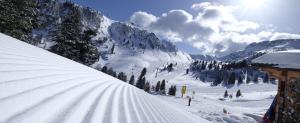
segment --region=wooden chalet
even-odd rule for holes
[[[275,108],[275,119],[273,119],[273,123],[300,123],[300,50],[295,50],[291,51],[285,51],[266,54],[253,60],[251,65],[257,67],[266,72],[272,77],[278,79],[278,90],[277,95],[275,99],[276,103]]]

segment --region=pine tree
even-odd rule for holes
[[[210,71],[212,68],[213,64],[211,63],[209,63],[208,68]]]
[[[145,85],[144,91],[148,92],[149,94],[150,90],[150,83],[148,81]]]
[[[160,92],[163,94],[167,93],[165,91],[165,80],[162,80],[162,82],[160,86]]]
[[[220,84],[222,81],[221,74],[220,73],[218,74],[217,75],[215,79],[212,84],[212,86],[216,86]]]
[[[124,74],[123,79],[124,82],[127,82],[127,76],[128,75]]]
[[[112,75],[110,76],[114,76],[115,73],[112,68],[110,68],[107,70],[107,74]]]
[[[213,60],[213,65],[216,65],[217,61],[215,60]]]
[[[93,47],[91,40],[93,36],[96,36],[96,31],[91,29],[88,29],[83,32],[82,40],[84,41],[84,45],[81,47],[80,48],[80,62],[86,64],[86,65],[90,65],[96,62],[99,58],[99,54],[100,54],[98,50],[94,45]]]
[[[176,94],[176,90],[177,91],[176,85],[174,85],[173,88],[173,96],[177,95]]]
[[[236,94],[236,96],[237,98],[241,96],[242,96],[240,89],[239,89]]]
[[[117,73],[114,71],[113,71],[111,76],[115,77],[116,79],[117,77]]]
[[[82,26],[80,13],[78,9],[73,8],[65,17],[62,22],[59,26],[57,32],[55,32],[56,37],[54,37],[54,42],[55,40],[57,44],[52,47],[51,46],[51,51],[55,53],[75,61],[80,61],[79,59],[80,51],[79,47],[83,45],[84,42],[80,39],[82,32]]]
[[[204,60],[201,65],[201,70],[205,70],[206,68],[206,63],[205,65]]]
[[[269,75],[266,73],[263,80],[264,83],[269,83],[270,79],[269,81]]]
[[[108,69],[107,70],[107,66],[103,66],[105,67],[102,67],[101,71],[104,73],[107,73]]]
[[[173,63],[172,63],[168,65],[167,68],[168,72],[171,72],[173,69]]]
[[[117,76],[118,79],[121,80],[122,80],[123,74],[121,71]]]
[[[175,96],[176,94],[176,85],[172,85],[169,89],[168,91],[168,95]]]
[[[168,95],[172,95],[172,92],[173,86],[171,86],[168,91]]]
[[[114,54],[115,45],[114,43],[111,49],[111,54]]]
[[[224,94],[224,98],[227,98],[229,96],[227,90],[226,90]]]
[[[236,81],[235,74],[233,71],[230,75],[228,82],[228,84],[232,85],[235,84],[235,79]]]
[[[160,82],[159,80],[156,84],[155,90],[157,93],[160,89]]]
[[[125,82],[127,82],[127,76],[124,74],[126,73],[120,72],[117,77],[119,79]]]
[[[246,78],[246,83],[249,84],[250,83],[250,79],[248,75]]]
[[[62,56],[81,63],[86,65],[90,65],[98,61],[99,55],[99,53],[96,47],[91,44],[91,37],[95,35],[95,31],[90,29],[85,30],[84,32],[83,27],[83,26],[79,8],[74,5],[70,9],[60,25],[59,25],[57,30],[55,33],[55,37],[52,39],[57,42],[56,43],[55,45],[51,47],[50,51]],[[70,3],[66,3],[64,4],[68,4]]]
[[[243,84],[243,80],[241,75],[239,75],[238,81],[238,85]]]
[[[147,71],[146,67],[145,69],[144,67],[140,75],[140,77],[142,77],[146,75]]]
[[[139,79],[138,80],[136,84],[136,87],[142,89],[146,88],[145,87],[146,80],[144,76],[143,78]]]
[[[32,34],[32,30],[38,27],[38,23],[37,19],[38,13],[39,13],[37,8],[38,6],[37,0],[0,0],[0,32],[21,40],[31,44],[37,44],[37,41],[33,38]]]
[[[144,68],[143,69],[137,81],[136,86],[137,88],[144,89],[145,87],[146,78],[145,77],[147,70],[148,69]]]
[[[134,85],[134,81],[135,81],[134,75],[133,75],[130,77],[129,84]]]
[[[256,74],[253,79],[254,84],[255,83],[258,83],[258,76]]]

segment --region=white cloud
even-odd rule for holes
[[[194,19],[192,15],[187,12],[183,10],[172,10],[170,11],[162,14],[162,16],[158,18],[156,22],[152,23],[149,27],[149,29],[159,35],[166,35],[162,37],[165,37],[170,40],[170,38],[176,37],[177,38],[181,38],[181,40],[176,40],[179,41],[186,41],[193,42],[194,40],[198,40],[205,37],[209,36],[213,31],[208,27],[203,26],[203,25]],[[168,35],[172,35],[171,37]]]
[[[236,21],[233,23],[223,24],[222,27],[221,27],[223,31],[228,32],[244,32],[250,30],[255,30],[259,28],[260,26],[259,24],[249,21]]]
[[[244,21],[246,20],[241,21],[237,20],[233,14],[233,11],[236,10],[236,7],[230,6],[226,6],[214,4],[210,4],[206,3],[204,5],[200,4],[192,5],[195,6],[201,6],[201,10],[196,18],[199,21],[202,23],[211,27],[216,31],[233,32],[244,32],[250,30],[254,30],[260,27],[260,25],[254,22],[248,21]]]
[[[286,39],[300,39],[300,35],[296,34],[284,33],[277,32],[273,33],[272,37],[269,39],[271,40]]]
[[[130,18],[131,22],[146,28],[153,32],[161,38],[169,40],[175,42],[185,42],[198,49],[203,53],[213,55],[225,55],[234,51],[241,50],[249,44],[253,42],[258,42],[264,40],[288,39],[293,38],[300,38],[300,35],[296,34],[283,33],[275,32],[276,27],[272,25],[261,25],[255,22],[250,21],[246,20],[238,20],[233,14],[237,7],[231,6],[226,6],[215,3],[203,2],[191,6],[191,9],[198,13],[193,16],[193,15],[184,10],[172,10],[168,12],[164,13],[160,16],[156,17],[154,15],[144,12],[139,11],[133,14]]]
[[[208,2],[204,2],[200,3],[194,4],[191,6],[191,9],[196,10],[201,10],[208,7],[212,6],[212,3]]]
[[[130,18],[130,22],[134,23],[139,26],[144,27],[148,27],[149,25],[157,20],[156,16],[153,15],[146,12],[138,11],[139,12],[135,12]]]

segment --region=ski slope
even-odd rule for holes
[[[191,113],[181,110],[173,106],[154,96],[148,94],[130,85],[93,69],[38,48],[25,43],[0,33],[0,123],[97,123],[101,122],[106,123],[196,123],[205,123],[209,121],[199,118]]]
[[[261,79],[258,84],[251,83],[247,84],[236,85],[232,87],[221,86],[210,86],[210,83],[206,83],[196,79],[190,74],[181,73],[183,74],[168,80],[170,82],[166,85],[176,85],[177,89],[176,96],[157,96],[164,100],[177,107],[192,113],[198,116],[214,123],[260,123],[263,116],[270,106],[277,92],[277,84],[267,83],[263,83]],[[182,85],[187,85],[187,92],[184,96],[184,98],[181,98],[181,89]],[[226,90],[227,90],[229,95],[231,94],[234,96],[231,98],[223,98]],[[187,106],[188,102],[187,96],[194,97],[191,102],[191,106]],[[237,91],[237,90],[241,89],[242,96],[238,98],[235,96]],[[228,112],[224,113],[223,109],[224,109]],[[192,94],[194,90],[195,94]],[[225,100],[219,100],[223,99]]]

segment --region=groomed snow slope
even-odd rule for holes
[[[208,121],[196,117],[192,114],[178,109],[165,102],[134,87],[93,69],[38,48],[4,35],[0,33],[0,119],[0,123],[97,123],[101,122],[106,123],[161,123],[165,122],[170,123],[204,123]]]

